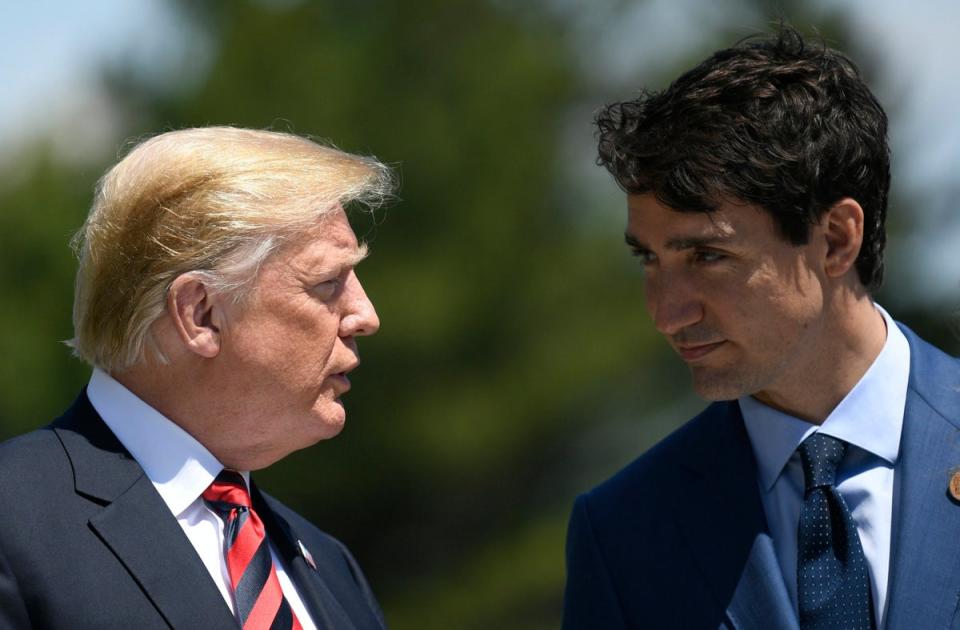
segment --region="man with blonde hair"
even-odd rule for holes
[[[252,484],[249,475],[293,452],[339,434],[346,417],[340,397],[351,388],[347,374],[359,364],[356,338],[377,332],[379,320],[353,269],[367,254],[350,227],[344,208],[351,204],[377,205],[391,194],[390,170],[374,159],[347,154],[290,134],[222,127],[165,132],[138,145],[101,179],[89,216],[75,240],[80,258],[75,290],[73,349],[94,368],[90,382],[69,410],[50,425],[0,446],[0,628],[98,628],[383,628],[383,617],[360,569],[346,548]]]

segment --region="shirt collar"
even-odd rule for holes
[[[880,458],[892,465],[897,463],[909,375],[910,351],[908,342],[896,323],[882,307],[875,305],[886,322],[887,335],[883,348],[861,379],[834,409],[820,427],[766,406],[750,396],[741,397],[738,401],[757,462],[760,480],[765,490],[770,491],[792,455],[805,438],[818,431],[843,440]]]
[[[87,394],[93,406],[107,425],[142,468],[174,516],[178,516],[197,499],[224,467],[204,446],[179,426],[164,416],[102,370],[95,368],[87,388]],[[243,477],[249,482],[247,472]]]

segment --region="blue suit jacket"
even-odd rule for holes
[[[83,393],[65,414],[50,426],[0,444],[0,628],[129,629],[238,629],[238,624],[189,540],[143,471],[99,417]],[[373,596],[357,564],[344,546],[254,486],[252,495],[256,509],[316,625],[323,629],[382,630],[384,622]],[[318,568],[313,569],[299,551],[298,541],[308,549]]]
[[[634,628],[682,628],[791,629],[799,627],[775,555],[762,507],[752,449],[736,402],[717,402],[610,479],[576,500],[568,531],[566,585],[563,626],[565,630],[608,630]],[[886,630],[941,628],[960,628],[960,505],[948,494],[950,475],[960,468],[960,364],[902,326],[911,348],[911,365],[899,460],[896,465]]]

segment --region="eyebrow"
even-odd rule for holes
[[[365,243],[360,243],[350,257],[343,263],[342,267],[355,267],[369,255],[369,246]]]
[[[732,236],[722,235],[712,235],[714,236],[694,237],[677,237],[669,239],[666,243],[666,249],[677,251],[720,244],[730,243],[735,240]],[[629,233],[625,233],[625,242],[629,247],[640,250],[650,250],[648,246]]]
[[[339,274],[356,266],[369,255],[369,249],[366,243],[360,243],[353,251],[344,254],[344,258],[340,260],[335,264],[326,264],[315,262],[306,264],[308,265],[300,271],[310,277],[319,276],[324,276],[330,274]]]

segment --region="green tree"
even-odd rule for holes
[[[329,139],[348,152],[372,153],[395,165],[402,185],[396,206],[375,216],[355,213],[356,229],[371,243],[373,255],[358,271],[383,320],[381,332],[359,344],[364,361],[347,398],[348,426],[339,438],[298,453],[258,475],[260,483],[350,546],[362,562],[395,629],[552,628],[559,624],[565,524],[571,499],[637,455],[700,406],[688,392],[686,373],[644,319],[640,273],[619,242],[621,195],[608,183],[604,191],[582,190],[570,179],[564,137],[572,123],[581,135],[590,134],[590,110],[607,99],[627,97],[642,86],[658,87],[708,52],[746,33],[707,31],[686,56],[615,85],[589,75],[579,56],[591,41],[575,38],[574,14],[492,0],[372,0],[284,3],[180,0],[175,6],[208,37],[210,56],[187,60],[190,82],[175,87],[149,78],[135,65],[106,68],[103,82],[132,136],[185,126],[220,124],[277,128]],[[42,146],[20,160],[20,174],[0,190],[0,285],[5,289],[0,314],[0,351],[7,357],[0,380],[0,431],[9,436],[44,423],[65,406],[86,380],[87,370],[58,342],[69,337],[73,259],[65,243],[83,220],[94,180],[109,164],[108,156],[94,156],[83,166],[61,164]],[[817,22],[830,41],[845,42],[843,23],[834,16]],[[766,3],[745,1],[761,30],[772,14]],[[796,2],[784,9],[802,27],[813,22]],[[617,20],[630,3],[610,3],[608,20]],[[926,332],[943,328],[933,320]]]

